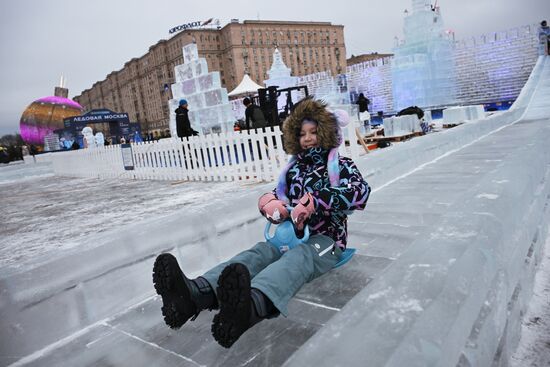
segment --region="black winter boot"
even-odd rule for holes
[[[215,294],[207,280],[201,277],[191,280],[186,277],[181,270],[175,257],[167,252],[158,256],[155,261],[153,271],[153,280],[156,292],[161,296],[163,301],[162,312],[166,324],[174,329],[179,329],[190,317],[194,321],[202,309],[207,309],[211,310],[217,308],[217,302]]]
[[[212,327],[212,333],[216,341],[222,346],[226,348],[230,348],[244,332],[264,319],[274,317],[279,313],[268,298],[260,291],[250,287],[250,277],[248,269],[243,264],[237,263],[228,265],[219,276],[217,293],[220,304],[220,312],[214,317]]]

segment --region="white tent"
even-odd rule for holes
[[[238,86],[232,91],[227,95],[230,97],[249,93],[257,93],[257,89],[264,88],[256,83],[250,78],[248,74],[245,74],[242,80]]]

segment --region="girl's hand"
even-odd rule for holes
[[[315,202],[314,198],[310,193],[306,193],[299,201],[298,205],[295,206],[291,212],[291,217],[297,229],[302,231],[306,222],[311,216],[315,211]]]
[[[258,203],[258,207],[261,214],[268,219],[271,223],[278,224],[282,222],[289,217],[289,213],[284,202],[276,198],[274,194],[270,193],[266,193],[260,197]]]

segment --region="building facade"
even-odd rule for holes
[[[220,71],[223,86],[229,91],[236,88],[246,72],[257,83],[262,84],[268,77],[267,73],[271,67],[274,50],[278,48],[285,64],[290,67],[294,76],[300,76],[328,70],[334,75],[346,72],[346,52],[342,25],[333,25],[329,22],[311,22],[246,20],[241,23],[237,20],[233,20],[221,29],[187,29],[166,40],[162,40],[150,47],[148,52],[144,55],[126,62],[121,70],[110,73],[105,80],[97,82],[74,99],[86,109],[107,108],[117,112],[128,112],[131,121],[139,121],[144,132],[168,129],[169,114],[168,100],[172,98],[169,86],[174,82],[174,67],[183,63],[182,46],[193,42],[197,44],[199,55],[207,60],[209,71]]]
[[[393,54],[380,54],[376,52],[373,52],[375,53],[356,55],[358,56],[353,55],[349,58],[347,60],[347,67],[357,64],[363,63],[369,61],[381,59],[388,58],[393,56]]]

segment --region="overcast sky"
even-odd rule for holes
[[[193,21],[203,21],[211,17],[218,18],[224,26],[231,18],[245,19],[324,21],[344,25],[347,56],[373,52],[391,52],[394,37],[402,35],[404,9],[411,9],[412,0],[342,0],[331,2],[323,0],[291,0],[265,1],[237,0],[215,1],[123,0],[3,0],[0,15],[1,64],[0,73],[0,135],[19,132],[19,120],[24,109],[34,100],[53,94],[54,87],[59,84],[61,73],[65,76],[70,98],[91,87],[94,82],[102,80],[112,71],[121,69],[127,60],[144,55],[150,46],[169,37],[168,30],[174,26]],[[550,19],[550,0],[439,0],[446,28],[453,30],[458,39],[539,22],[543,19]]]

